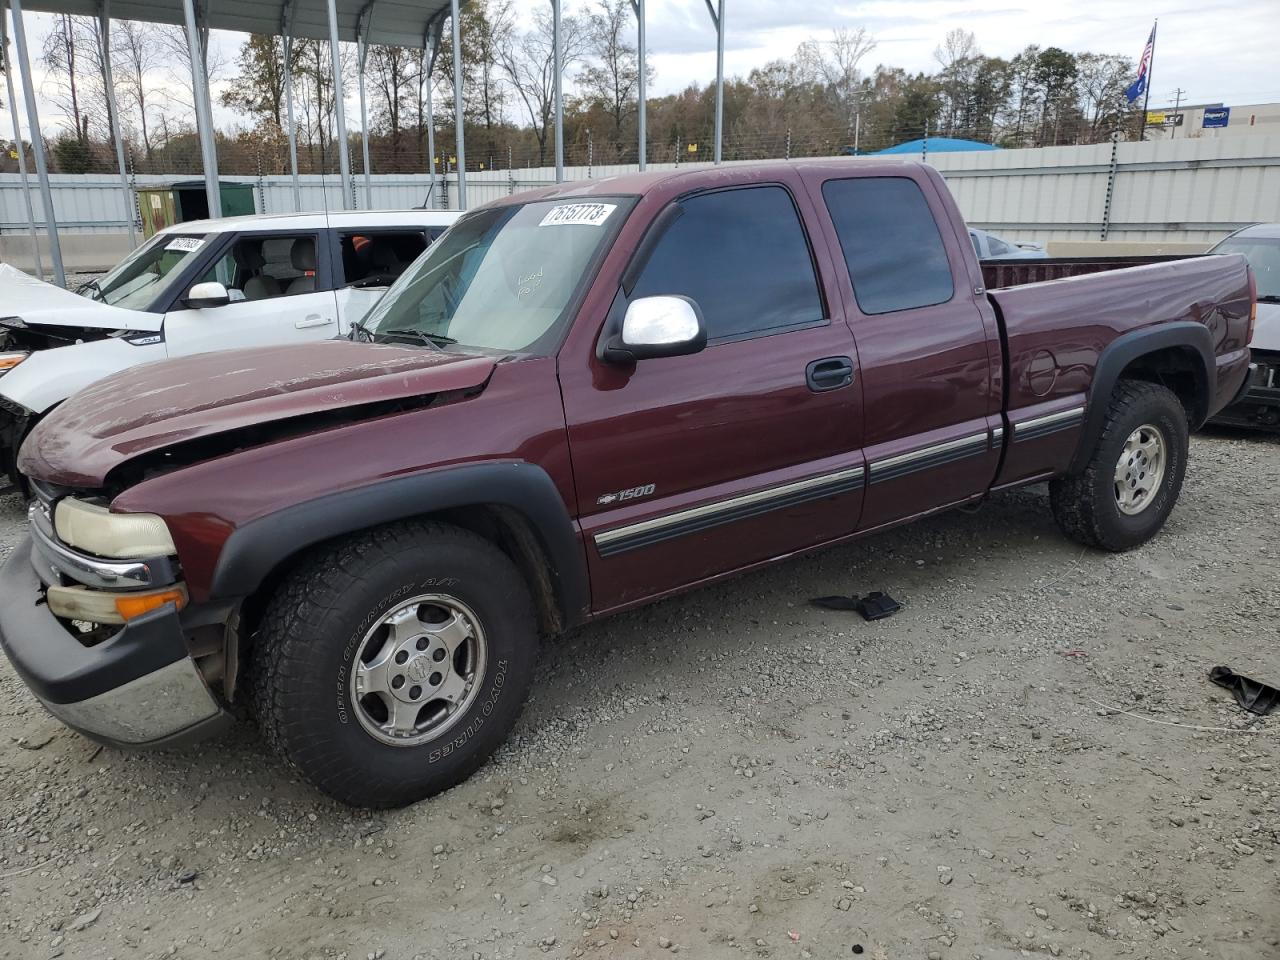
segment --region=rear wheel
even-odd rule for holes
[[[399,807],[448,788],[469,777],[505,739],[521,710],[531,681],[537,643],[535,611],[526,584],[511,560],[489,541],[461,529],[435,523],[411,523],[369,531],[341,542],[296,570],[279,589],[265,611],[251,666],[255,712],[267,742],[316,786],[343,802],[366,807]]]
[[[1162,527],[1177,500],[1184,477],[1189,442],[1186,412],[1175,394],[1163,386],[1142,381],[1121,381],[1109,399],[1102,431],[1086,465],[1079,473],[1056,478],[1050,485],[1051,504],[1056,521],[1069,537],[1087,545],[1120,552],[1146,542]]]

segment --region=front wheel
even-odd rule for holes
[[[467,531],[440,524],[414,522],[351,536],[293,572],[266,607],[250,666],[255,712],[267,742],[316,786],[342,802],[365,807],[394,807],[414,802],[461,782],[479,767],[504,740],[517,719],[530,686],[537,644],[536,619],[528,588],[512,561],[489,541]]]
[[[1121,381],[1109,399],[1102,431],[1082,472],[1057,478],[1050,483],[1050,498],[1054,517],[1065,534],[1079,542],[1110,551],[1123,551],[1144,543],[1160,530],[1175,505],[1184,479],[1189,444],[1186,412],[1175,394],[1163,386],[1143,381]]]

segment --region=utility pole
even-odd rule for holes
[[[1171,134],[1171,139],[1176,137],[1176,133],[1178,124],[1178,120],[1180,117],[1180,108],[1181,100],[1186,91],[1180,87],[1175,90],[1175,98],[1174,121]]]

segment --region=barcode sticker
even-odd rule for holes
[[[166,244],[165,249],[169,251],[192,252],[197,250],[202,246],[203,242],[202,238],[190,237],[177,237]]]
[[[576,225],[601,226],[616,208],[615,204],[593,203],[574,203],[556,206],[547,212],[540,222],[538,226]]]

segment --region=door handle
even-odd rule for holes
[[[311,314],[295,322],[295,328],[300,329],[310,328],[324,326],[334,323],[333,318],[324,317],[318,314]]]
[[[812,392],[823,392],[847,386],[854,381],[854,364],[850,358],[841,356],[825,358],[810,362],[806,369],[806,382]]]

